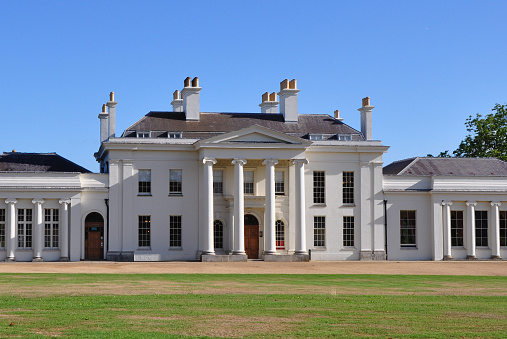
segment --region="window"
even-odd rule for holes
[[[138,247],[141,248],[149,248],[151,245],[151,239],[150,235],[151,225],[151,216],[145,216],[141,215],[139,216],[138,217]]]
[[[181,220],[181,216],[170,216],[169,227],[169,247],[175,247],[180,248],[182,245],[182,235]]]
[[[321,134],[309,134],[309,140],[314,141],[319,141],[323,140],[323,135]]]
[[[501,211],[499,212],[500,224],[500,246],[507,246],[507,211]]]
[[[223,194],[223,170],[214,170],[213,173],[213,193],[216,194]]]
[[[32,249],[32,223],[33,209],[18,209],[18,220],[17,224],[18,236],[18,248],[23,249]]]
[[[324,204],[325,202],[325,172],[321,171],[314,171],[313,174],[313,200],[314,204]]]
[[[354,217],[352,216],[344,216],[343,219],[343,246],[346,247],[354,247]]]
[[[325,245],[325,216],[314,216],[314,246],[317,247],[324,247]]]
[[[254,194],[254,171],[244,171],[244,194]]]
[[[352,140],[352,136],[351,135],[343,134],[342,135],[338,135],[338,140],[343,141],[350,141]]]
[[[150,132],[148,131],[138,131],[137,133],[137,137],[140,138],[150,138]]]
[[[5,209],[0,209],[0,248],[5,248]]]
[[[173,138],[178,139],[182,138],[182,132],[168,132],[168,138]]]
[[[138,173],[138,181],[139,179],[138,187],[138,191],[139,195],[151,195],[151,170],[139,170]]]
[[[464,224],[463,217],[463,211],[451,211],[451,245],[454,246],[463,246],[463,229]]]
[[[170,195],[181,195],[182,193],[182,170],[180,169],[171,169],[170,171],[169,192]]]
[[[275,195],[284,195],[285,191],[284,190],[284,172],[282,171],[275,171]]]
[[[354,172],[343,172],[343,203],[346,204],[354,204]]]
[[[57,249],[59,246],[59,209],[45,209],[45,214],[44,218],[45,222],[44,235],[44,247],[48,249]]]
[[[476,246],[488,246],[488,222],[487,211],[475,211],[475,217],[476,239]]]
[[[221,220],[215,220],[214,223],[214,248],[217,249],[223,249],[223,232],[224,226]]]
[[[283,222],[284,221],[278,220],[275,223],[275,235],[276,245],[276,249],[285,249],[284,239],[285,233],[285,226]]]
[[[412,211],[402,210],[400,213],[400,241],[401,247],[416,247],[416,211]]]

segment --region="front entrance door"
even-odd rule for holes
[[[248,259],[258,259],[259,253],[259,224],[257,219],[254,215],[247,214],[244,218],[244,237],[245,251],[247,255]]]
[[[102,260],[104,257],[104,222],[103,218],[98,212],[93,212],[86,216],[85,223],[85,259],[90,260]]]
[[[86,245],[87,252],[86,259],[95,260],[103,259],[102,258],[101,236],[101,231],[89,231],[88,233],[87,246]]]

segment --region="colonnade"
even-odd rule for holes
[[[6,214],[6,239],[5,243],[6,251],[6,261],[16,261],[17,240],[18,236],[17,227],[17,220],[16,207],[17,199],[9,198],[4,201],[7,205]],[[32,234],[33,238],[32,243],[33,257],[33,261],[42,261],[42,253],[44,246],[44,218],[43,209],[44,199],[32,199],[35,208],[32,223]],[[71,199],[59,199],[60,208],[59,229],[59,238],[60,260],[65,261],[69,260],[69,238],[68,207],[71,202]]]
[[[245,255],[244,236],[244,190],[243,167],[248,163],[246,159],[234,158],[231,163],[234,167],[234,194],[233,237],[232,251],[233,255]],[[265,225],[265,235],[264,254],[276,254],[276,247],[275,224],[276,219],[275,206],[275,167],[278,163],[278,159],[265,159],[262,164],[266,166]],[[297,159],[292,161],[296,168],[295,173],[296,208],[295,219],[295,254],[307,254],[306,244],[305,203],[304,176],[304,165],[309,163],[306,159]],[[218,162],[213,158],[203,158],[204,195],[205,199],[204,205],[206,222],[204,233],[205,240],[202,254],[215,254],[213,236],[213,224],[214,220],[213,215],[213,166]]]
[[[488,218],[488,230],[492,230],[488,234],[488,246],[491,250],[491,259],[501,259],[500,248],[500,222],[499,207],[501,206],[501,202],[493,201],[490,204],[491,223]],[[477,205],[477,201],[467,201],[466,204],[467,208],[466,213],[466,222],[464,226],[464,234],[466,234],[466,243],[467,259],[476,259],[476,230],[475,209]],[[452,201],[442,201],[443,213],[444,245],[444,260],[452,259],[451,211]]]

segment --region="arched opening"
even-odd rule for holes
[[[215,221],[214,219],[214,248],[217,249],[223,249],[223,241],[224,237],[223,236],[224,230],[224,226],[221,220],[216,219]]]
[[[254,216],[250,214],[246,214],[244,217],[244,239],[245,251],[247,255],[248,259],[258,259],[259,255],[259,223],[258,219]]]
[[[104,220],[101,214],[94,212],[88,214],[85,220],[85,259],[90,260],[102,260],[104,257]]]
[[[275,223],[275,231],[276,245],[276,249],[285,249],[285,225],[283,221],[278,219]]]

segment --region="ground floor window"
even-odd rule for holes
[[[507,211],[500,211],[500,246],[507,246]]]
[[[214,248],[217,249],[223,249],[223,242],[224,236],[223,238],[224,232],[224,226],[221,220],[215,220],[214,223]]]
[[[285,244],[284,240],[285,234],[285,226],[283,221],[279,220],[278,219],[275,223],[275,233],[276,245],[276,249],[285,249]]]
[[[400,241],[401,247],[416,247],[416,211],[404,210],[400,210]]]
[[[32,249],[32,233],[33,209],[18,209],[17,229],[18,233],[17,232],[18,238],[18,249]]]
[[[463,211],[451,211],[451,245],[454,246],[463,246],[463,234],[464,226],[463,215]]]
[[[151,245],[151,238],[150,234],[151,228],[151,216],[147,215],[141,215],[139,216],[138,217],[138,244],[139,248],[149,248]]]
[[[475,211],[475,217],[476,239],[476,246],[488,246],[488,220],[487,211]]]
[[[325,216],[314,216],[314,246],[317,247],[324,247],[325,245]]]
[[[175,247],[180,248],[182,245],[182,229],[181,220],[182,220],[181,216],[170,216],[169,235],[169,247]]]
[[[343,219],[343,246],[346,247],[354,247],[354,217],[352,216],[344,216]]]
[[[5,248],[5,209],[0,209],[0,248]]]
[[[59,209],[45,209],[45,216],[44,243],[44,247],[48,249],[57,249],[59,246]]]

